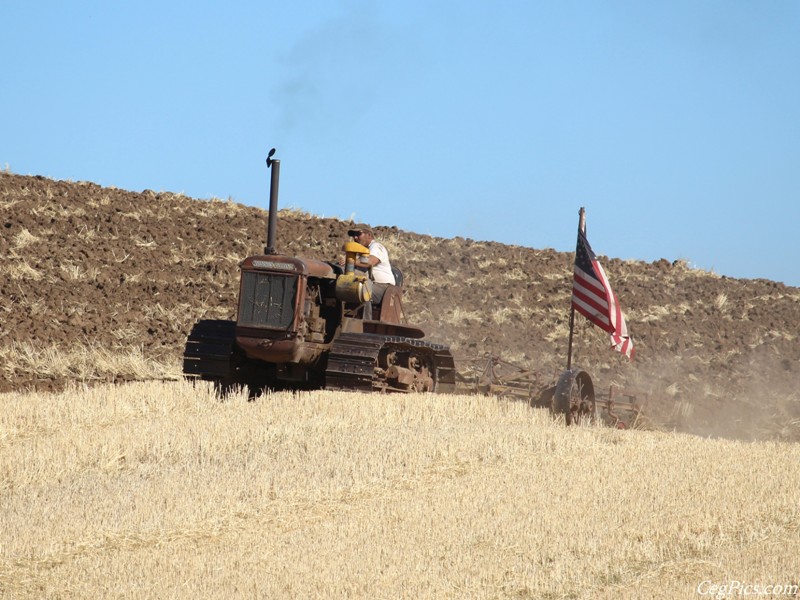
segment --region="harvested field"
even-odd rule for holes
[[[240,394],[219,402],[207,387],[177,382],[78,387],[57,393],[9,393],[1,395],[0,432],[0,595],[13,598],[72,597],[292,597],[695,598],[701,582],[796,585],[800,576],[800,472],[788,466],[800,463],[800,445],[704,439],[683,434],[562,426],[545,412],[483,396],[391,396],[333,393],[273,394],[250,403]]]

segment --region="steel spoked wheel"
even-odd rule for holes
[[[580,369],[572,369],[562,373],[557,383],[552,405],[553,411],[557,414],[564,414],[567,426],[586,422],[592,422],[596,421],[597,409],[593,383],[589,374]]]

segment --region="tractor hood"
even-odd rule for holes
[[[240,269],[245,270],[261,270],[275,272],[291,273],[319,278],[336,279],[337,273],[331,264],[318,260],[293,257],[271,254],[273,255],[260,255],[248,257],[240,263]]]

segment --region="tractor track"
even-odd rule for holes
[[[454,391],[455,379],[455,368],[453,359],[448,346],[407,337],[359,333],[346,333],[340,335],[331,346],[325,376],[327,389],[341,389],[371,391],[401,391],[389,386],[384,378],[380,376],[379,356],[383,350],[410,351],[428,356],[434,370],[435,391]]]

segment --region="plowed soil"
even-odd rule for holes
[[[119,381],[136,377],[127,372],[48,368],[62,356],[102,351],[110,355],[137,352],[142,358],[178,367],[187,331],[198,318],[235,318],[239,260],[264,250],[266,211],[228,201],[202,201],[170,193],[132,192],[95,185],[4,173],[0,174],[0,357],[3,361],[0,391],[28,388],[57,389],[72,382]],[[624,308],[636,345],[636,358],[631,362],[608,348],[607,336],[577,315],[574,362],[590,372],[600,390],[612,385],[634,388],[649,401],[647,412],[655,426],[695,433],[751,439],[800,439],[800,289],[767,280],[738,280],[688,268],[684,262],[665,259],[650,263],[599,257]],[[484,360],[487,352],[536,371],[543,381],[551,382],[566,365],[573,254],[459,238],[443,239],[378,226],[375,231],[405,275],[406,291],[404,307],[408,320],[426,330],[432,340],[451,344],[461,372]],[[346,237],[347,223],[283,210],[278,223],[278,250],[285,254],[336,261]]]

